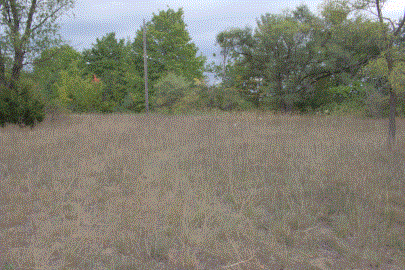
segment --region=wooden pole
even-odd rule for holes
[[[144,72],[145,90],[145,102],[146,110],[147,114],[149,114],[149,110],[148,93],[148,82],[147,63],[147,59],[146,40],[146,29],[145,18],[143,21],[143,40],[144,58]]]

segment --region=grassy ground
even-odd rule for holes
[[[393,152],[384,151],[387,132],[387,120],[358,119],[351,117],[278,115],[250,113],[225,113],[221,114],[192,116],[124,115],[73,115],[53,123],[44,123],[32,130],[9,127],[0,130],[0,269],[405,269],[405,120],[398,119],[397,149]]]

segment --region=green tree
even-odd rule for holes
[[[78,68],[79,60],[76,60],[69,65],[68,69],[60,71],[59,77],[54,86],[57,93],[56,101],[60,103],[61,106],[75,112],[103,111],[104,109],[102,102],[103,87],[103,83],[101,82],[96,83],[92,82],[89,76],[84,75],[83,70]]]
[[[255,35],[258,40],[258,49],[254,56],[254,61],[259,63],[263,68],[263,74],[265,79],[268,83],[268,89],[269,93],[281,97],[280,101],[284,110],[289,112],[292,108],[294,103],[298,98],[298,88],[296,87],[299,80],[299,75],[298,71],[303,68],[308,64],[311,57],[306,47],[307,39],[307,35],[309,35],[309,26],[298,22],[288,15],[281,16],[266,14],[266,16],[262,16],[261,21],[258,22],[258,28]]]
[[[332,111],[339,110],[339,107],[356,106],[358,110],[362,110],[363,106],[357,95],[345,95],[345,91],[354,91],[353,85],[359,80],[364,80],[359,72],[370,60],[377,57],[382,51],[379,44],[381,40],[381,35],[374,30],[379,27],[377,23],[362,16],[357,16],[329,25],[325,25],[325,30],[328,34],[321,40],[315,48],[318,52],[313,62],[321,63],[321,65],[314,65],[305,76],[303,80],[316,82],[325,78],[330,78],[330,84],[318,90],[327,98],[326,102],[320,107],[335,107]],[[360,87],[355,87],[360,91],[372,88],[364,86],[364,89]],[[343,91],[339,95],[336,90]],[[365,98],[365,95],[360,96]],[[331,105],[326,104],[331,102]]]
[[[171,72],[164,76],[157,81],[154,86],[154,95],[151,100],[152,106],[160,111],[164,111],[169,113],[173,112],[174,105],[182,99],[186,94],[192,83],[185,78],[177,75]]]
[[[131,67],[129,55],[129,44],[125,44],[124,38],[118,41],[115,36],[115,33],[110,33],[100,39],[97,39],[96,44],[94,44],[92,48],[83,52],[83,58],[86,65],[86,72],[90,74],[94,74],[103,81],[104,85],[103,99],[105,102],[109,101],[116,105],[115,107],[122,103],[129,90],[135,87],[134,82],[128,80],[131,76],[127,73],[130,73],[134,77],[140,78],[135,69]]]
[[[32,59],[43,49],[56,44],[60,41],[56,36],[58,26],[55,22],[62,14],[73,6],[74,0],[51,0],[47,1],[27,0],[2,0],[0,3],[0,26],[3,30],[0,34],[0,73],[1,109],[3,112],[0,117],[0,123],[9,122],[32,125],[34,123],[43,119],[43,104],[36,100],[32,100],[31,85],[20,83],[20,77],[24,64],[28,64],[26,60]],[[19,108],[12,111],[4,108],[9,108]]]
[[[404,30],[405,20],[405,12],[402,18],[396,22],[384,16],[382,9],[382,4],[387,1],[379,0],[357,0],[353,6],[358,10],[363,11],[367,11],[372,10],[376,17],[378,25],[374,30],[380,37],[378,40],[378,45],[381,51],[380,57],[378,59],[374,58],[369,60],[370,64],[368,70],[378,71],[380,77],[384,77],[388,80],[386,86],[389,92],[390,99],[389,100],[390,107],[388,136],[387,143],[389,148],[391,149],[395,146],[396,126],[396,117],[397,97],[398,93],[402,93],[405,92],[405,88],[403,87],[404,77],[404,71],[405,67],[404,62],[404,52],[403,47],[399,46],[403,37],[401,36]]]
[[[319,46],[325,35],[323,31],[324,25],[321,20],[311,13],[304,4],[291,11],[287,11],[280,15],[266,14],[261,17],[253,35],[251,29],[234,29],[220,33],[217,40],[224,52],[232,58],[233,63],[227,66],[227,85],[234,87],[240,91],[242,97],[256,106],[264,102],[268,104],[273,103],[285,111],[291,110],[295,104],[304,104],[305,95],[314,90],[312,86],[317,80],[304,79],[309,72],[319,67],[321,63],[316,60]]]
[[[58,39],[54,39],[58,26],[55,22],[62,14],[73,6],[74,0],[59,0],[41,1],[33,0],[29,1],[21,0],[0,0],[1,19],[0,24],[4,30],[0,36],[0,83],[11,88],[19,79],[26,58],[34,57],[39,52],[48,46],[58,43]],[[5,63],[7,58],[12,58],[13,65],[11,69],[10,80],[7,80]]]
[[[253,103],[257,108],[263,92],[258,86],[255,80],[255,77],[260,77],[260,71],[250,60],[252,57],[252,52],[257,46],[253,37],[251,28],[246,27],[245,29],[232,28],[232,29],[221,32],[217,35],[216,42],[221,48],[220,54],[223,56],[222,65],[217,65],[213,62],[207,66],[207,70],[214,73],[216,78],[222,78],[222,82],[219,86],[215,87],[216,97],[225,90],[220,88],[226,88],[230,91],[238,93],[238,99],[242,98],[248,102]],[[236,95],[229,93],[231,97]]]
[[[82,57],[80,53],[68,45],[64,45],[60,47],[55,47],[48,49],[44,50],[38,58],[34,62],[34,76],[37,82],[38,82],[38,86],[47,100],[54,98],[56,93],[56,89],[54,87],[56,82],[60,77],[60,73],[69,69],[72,62],[81,61]]]
[[[203,76],[205,58],[202,56],[197,56],[198,47],[192,42],[183,19],[183,11],[181,8],[176,12],[170,8],[166,11],[160,11],[159,14],[153,14],[152,20],[146,23],[147,38],[148,70],[148,78],[153,82],[155,81],[167,72],[172,72],[185,78],[191,82],[194,78],[201,79]],[[143,56],[143,29],[138,31],[133,44],[133,53],[137,58],[138,70],[143,70],[143,61],[141,61]]]
[[[329,103],[334,103],[338,105],[347,102],[352,102],[353,95],[344,99],[336,99],[335,89],[352,89],[352,85],[357,81],[366,79],[359,72],[370,60],[374,59],[380,55],[382,51],[381,43],[382,41],[382,34],[376,30],[380,28],[378,23],[360,14],[355,14],[355,16],[349,16],[354,10],[354,4],[348,1],[341,0],[337,1],[328,0],[321,4],[323,17],[322,20],[316,20],[314,42],[311,50],[313,57],[310,63],[301,77],[301,84],[309,86],[313,93],[311,98],[307,96],[307,100],[313,104],[317,102],[317,106],[323,107]],[[319,87],[319,82],[325,82],[325,80],[329,81],[323,87]],[[323,105],[319,104],[319,100],[323,100]],[[366,89],[372,89],[367,86]]]
[[[320,5],[321,11],[322,16],[325,18],[327,23],[329,23],[334,26],[339,25],[346,21],[348,16],[352,10],[352,9],[348,0],[326,0]]]
[[[222,81],[226,80],[227,69],[231,68],[227,63],[229,60],[232,64],[232,60],[236,61],[240,57],[238,57],[242,52],[236,51],[243,48],[240,47],[252,45],[253,41],[251,35],[252,31],[250,28],[240,29],[236,28],[232,28],[232,29],[221,32],[216,36],[216,43],[222,48],[220,53],[223,57],[222,62]]]

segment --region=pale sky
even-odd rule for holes
[[[245,26],[256,27],[256,20],[266,13],[278,14],[287,9],[293,10],[301,4],[306,4],[314,14],[319,14],[318,7],[322,0],[305,1],[299,0],[284,1],[280,0],[267,1],[259,0],[204,0],[195,0],[181,1],[177,0],[147,1],[122,0],[118,1],[98,0],[82,0],[76,2],[74,9],[60,21],[61,27],[60,33],[69,45],[80,51],[89,48],[96,42],[96,38],[100,38],[111,32],[115,32],[118,39],[129,37],[132,42],[141,26],[144,17],[148,22],[152,17],[152,13],[158,14],[160,10],[167,10],[168,6],[176,11],[182,6],[184,13],[184,19],[192,40],[199,49],[198,56],[201,52],[207,58],[207,63],[214,61],[219,62],[219,46],[215,46],[215,38],[218,33],[232,27],[244,28]],[[403,14],[405,7],[403,0],[389,0],[384,9],[385,15],[393,19],[397,19]],[[209,80],[213,82],[212,75]],[[214,52],[217,56],[213,57]]]

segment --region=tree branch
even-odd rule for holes
[[[5,74],[5,59],[3,54],[1,50],[0,51],[0,85],[6,85]]]
[[[49,15],[43,19],[40,23],[32,28],[32,31],[34,31],[43,25],[48,19],[52,17],[63,8],[68,4],[64,4],[66,5],[62,5],[54,11]]]
[[[330,31],[328,31],[326,39],[321,43],[321,47],[324,47],[331,37],[332,36]]]
[[[402,19],[398,26],[398,27],[394,32],[394,36],[398,36],[401,30],[405,23],[405,12],[404,10],[404,14]]]
[[[389,18],[385,17],[382,18],[390,22],[393,32],[395,29],[394,22]]]
[[[380,1],[378,0],[376,0],[376,5],[378,16],[378,18],[381,24],[383,23],[382,13],[381,12]]]
[[[48,57],[42,58],[41,56],[41,59],[35,59],[34,61],[28,62],[28,61],[23,64],[25,65],[32,64],[41,65],[41,64],[46,62],[59,54],[60,52],[59,50],[55,50],[55,52],[52,52]]]
[[[2,3],[4,6],[2,10],[3,12],[4,10],[4,15],[7,22],[11,29],[11,22],[10,7],[8,4],[3,1],[2,2]]]
[[[18,12],[16,7],[16,3],[15,0],[10,0],[10,6],[12,14],[14,24],[12,28],[12,33],[15,34],[19,32],[19,28],[20,20],[19,22]],[[10,20],[11,22],[11,17]]]
[[[31,32],[31,28],[32,24],[33,16],[34,15],[37,3],[36,4],[37,0],[32,0],[30,9],[29,11],[27,20],[26,25],[25,31],[22,37],[22,47],[23,45],[29,37]]]
[[[350,72],[353,70],[351,69],[359,68],[367,63],[371,60],[377,57],[378,57],[378,55],[376,56],[371,56],[367,57],[362,61],[355,64],[344,67],[340,67],[334,70],[327,70],[319,72],[314,73],[310,73],[303,77],[302,76],[302,80],[312,77],[312,81],[309,83],[312,84],[321,79],[324,78],[331,76],[331,75],[340,73],[345,72]],[[316,76],[319,75],[321,76]]]

